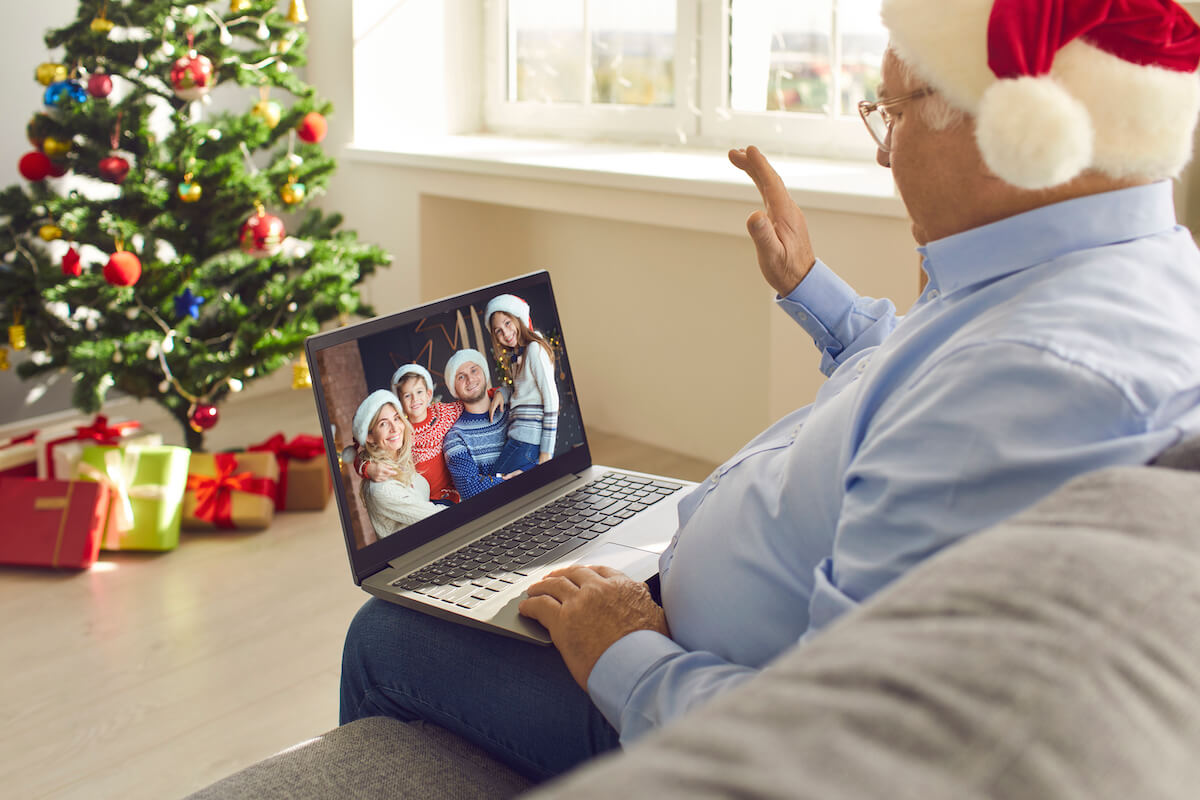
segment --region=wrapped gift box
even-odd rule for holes
[[[275,456],[269,452],[240,452],[236,453],[192,453],[188,470],[187,489],[183,505],[183,526],[188,529],[260,529],[268,527],[273,518],[279,470]]]
[[[0,504],[8,520],[0,529],[0,563],[63,568],[87,568],[96,561],[103,529],[109,511],[110,493],[106,485],[82,481],[46,481],[29,478],[0,478]]]
[[[0,442],[0,477],[37,477],[37,449],[34,439],[38,432],[34,431],[23,436],[16,437]]]
[[[35,440],[37,463],[37,477],[44,479],[69,479],[73,477],[83,451],[87,447],[97,445],[123,445],[157,446],[162,444],[161,435],[142,432],[140,421],[127,421],[110,423],[105,415],[97,415],[90,424],[58,426],[39,432]]]
[[[179,541],[183,497],[187,482],[190,451],[185,447],[154,445],[102,446],[91,445],[83,449],[77,471],[79,478],[102,482],[112,490],[112,501],[101,547],[107,550],[144,550],[159,551],[175,549]]]
[[[246,449],[251,452],[263,451],[273,453],[279,468],[275,507],[277,511],[322,510],[328,503],[332,490],[332,483],[323,440],[320,436],[298,435],[289,442],[281,432],[260,443]]]

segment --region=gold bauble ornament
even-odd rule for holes
[[[257,102],[252,108],[250,113],[255,116],[259,117],[269,128],[273,128],[277,126],[281,118],[281,109],[278,103],[264,99]]]
[[[46,87],[55,82],[66,80],[68,75],[66,67],[62,64],[46,62],[41,64],[36,69],[35,74],[37,81]]]
[[[240,13],[248,9],[250,5],[250,0],[231,0],[230,7],[230,13],[235,14]]]
[[[0,370],[5,371],[9,370],[10,366],[7,347],[0,347]]]
[[[91,21],[90,28],[93,32],[97,33],[106,34],[112,30],[114,23],[102,14]]]
[[[40,227],[38,231],[39,237],[48,242],[63,238],[63,231],[59,226],[52,224],[45,224]]]
[[[179,184],[177,188],[177,195],[182,202],[189,203],[194,203],[200,199],[202,195],[202,189],[201,185],[193,181],[193,175],[189,173],[185,175],[184,181]]]
[[[286,18],[290,22],[294,24],[306,23],[309,19],[304,0],[291,0],[288,13]]]
[[[59,159],[69,153],[72,147],[72,141],[59,139],[54,137],[46,137],[42,143],[42,149],[45,154],[52,159]]]
[[[9,344],[17,351],[26,349],[26,330],[24,324],[14,324],[9,329]]]
[[[305,184],[297,181],[295,175],[290,176],[287,183],[281,188],[279,193],[282,201],[288,205],[295,205],[301,203],[305,200],[307,192]]]
[[[307,363],[303,361],[298,361],[293,366],[293,373],[292,388],[296,390],[304,389],[312,387],[311,374]]]

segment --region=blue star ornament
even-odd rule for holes
[[[183,293],[174,298],[174,305],[177,318],[181,319],[186,316],[190,316],[194,319],[198,319],[200,305],[205,302],[205,298],[194,294],[190,288],[186,288]]]

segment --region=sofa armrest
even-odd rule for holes
[[[608,756],[530,795],[541,800],[634,796],[668,800],[699,797],[890,798],[1082,799],[1195,798],[1200,780],[1200,530],[1195,522],[1200,474],[1140,466],[1106,470],[1079,477],[1021,515],[943,551],[812,640],[784,654],[757,677],[614,757]]]
[[[496,800],[513,797],[529,786],[529,782],[472,745],[437,726],[405,723],[386,717],[369,717],[344,725],[255,764],[189,796],[186,800],[349,800],[387,798],[445,798],[449,800],[485,798]]]

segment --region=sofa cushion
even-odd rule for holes
[[[347,800],[387,798],[444,798],[448,800],[474,800],[481,797],[496,800],[513,797],[529,786],[529,782],[472,745],[437,726],[404,723],[391,718],[369,717],[341,726],[311,740],[255,764],[190,796],[186,800],[228,800],[233,797],[260,800],[292,800],[296,798]]]
[[[608,756],[541,789],[536,798],[687,797],[872,798],[1087,798],[1195,798],[1200,784],[1200,548],[1200,475],[1175,469],[1112,468],[1077,478],[1031,509],[936,556],[807,643],[784,654],[756,678],[613,757]]]

